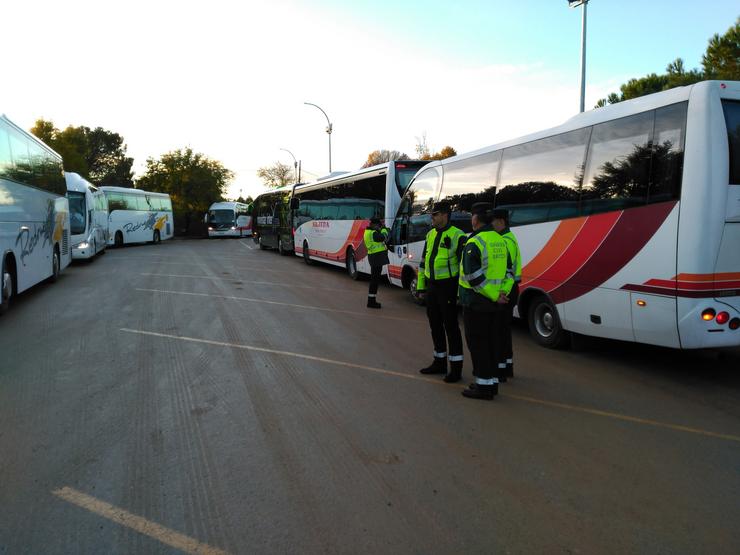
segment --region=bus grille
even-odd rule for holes
[[[66,256],[67,255],[69,254],[69,230],[65,230],[63,234],[62,249],[62,254]]]

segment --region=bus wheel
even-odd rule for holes
[[[2,279],[0,283],[0,314],[3,314],[7,312],[10,306],[11,299],[14,291],[14,277],[8,262],[7,257],[3,262],[1,275]]]
[[[553,303],[546,296],[539,296],[532,300],[529,306],[528,315],[528,322],[530,333],[536,342],[542,346],[554,349],[565,347],[568,343],[569,335],[567,331],[562,328],[557,311]]]
[[[352,280],[359,280],[360,275],[357,269],[357,265],[354,251],[351,247],[347,250],[346,259],[346,269],[349,276]]]
[[[313,262],[310,257],[308,243],[304,239],[303,246],[303,256],[304,262],[308,265],[312,265]]]
[[[54,248],[52,259],[52,273],[49,278],[49,282],[52,283],[56,282],[58,279],[60,271],[60,260],[59,251],[57,245]]]
[[[417,283],[418,279],[416,275],[414,275],[409,283],[409,290],[412,302],[418,305],[424,305],[425,303],[423,296],[418,293],[417,288]]]
[[[260,236],[258,240],[258,242],[260,250],[266,250],[267,248],[267,246],[263,244],[262,236]]]
[[[282,240],[279,236],[278,241],[278,252],[281,256],[285,256],[289,253],[288,252],[284,247],[284,245]]]
[[[123,246],[124,242],[123,236],[121,231],[117,231],[115,234],[114,239],[114,243],[115,247],[119,247],[119,248]]]
[[[160,244],[161,238],[159,230],[155,230],[154,232],[153,239],[153,243],[156,245]]]

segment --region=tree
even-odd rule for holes
[[[256,175],[261,179],[266,187],[275,188],[287,185],[296,182],[296,177],[292,167],[278,161],[272,165],[259,168]]]
[[[710,39],[705,53],[702,57],[702,70],[696,69],[686,70],[682,59],[678,58],[666,66],[666,73],[660,75],[653,73],[641,78],[634,78],[619,87],[621,94],[612,93],[605,99],[601,99],[596,103],[596,108],[603,107],[607,105],[680,86],[690,85],[705,79],[740,80],[740,17],[733,26],[723,35],[716,34]]]
[[[711,79],[730,80],[740,80],[740,18],[738,18],[733,26],[722,36],[716,34],[709,40],[709,44],[705,53],[702,58],[702,64],[704,72],[707,78]]]
[[[360,168],[365,168],[394,160],[408,160],[411,158],[406,154],[396,150],[388,150],[383,149],[379,150],[376,150],[370,153],[365,163]]]
[[[457,155],[456,151],[453,147],[449,146],[445,146],[442,150],[432,155],[427,159],[432,160],[442,160]]]
[[[39,119],[30,131],[62,156],[65,171],[76,172],[94,183],[129,187],[133,186],[132,158],[126,156],[126,146],[121,135],[98,127],[92,130],[85,126],[69,126],[63,130],[58,130],[51,121]]]
[[[180,149],[164,154],[158,159],[148,158],[146,163],[147,167],[144,175],[137,180],[136,187],[150,191],[169,193],[175,212],[192,213],[201,213],[206,211],[211,203],[222,200],[228,184],[233,178],[233,172],[227,169],[218,161],[210,159],[206,155],[194,152],[190,148]]]

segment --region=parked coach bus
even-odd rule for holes
[[[494,201],[499,208],[507,208],[522,252],[522,282],[517,314],[527,320],[533,337],[543,345],[555,347],[566,343],[569,332],[686,349],[740,346],[740,87],[739,82],[704,82],[622,102],[575,116],[559,127],[431,164],[416,175],[403,200],[391,232],[391,282],[413,288],[424,236],[430,225],[430,205],[440,198],[453,204],[453,221],[462,227],[469,220],[471,204],[481,200]]]
[[[109,218],[108,216],[109,234],[108,244],[119,247],[125,244],[151,242],[157,244],[162,240],[170,239],[173,235],[173,218],[171,201],[169,195],[135,189],[109,186],[104,186],[100,188],[104,193],[108,204]]]
[[[205,221],[208,225],[208,234],[209,238],[216,237],[238,237],[249,236],[252,234],[251,211],[250,205],[236,202],[216,202],[211,205],[206,215]]]
[[[379,217],[390,227],[401,199],[412,177],[427,161],[393,161],[325,179],[296,188],[293,197],[295,254],[302,257],[308,264],[315,260],[343,267],[354,280],[362,273],[369,274],[370,270],[362,235],[371,217]]]
[[[293,221],[290,206],[290,199],[294,186],[284,186],[259,195],[254,201],[252,207],[252,227],[253,239],[262,250],[269,249],[275,249],[283,256],[293,251]]]
[[[55,281],[59,274],[71,262],[68,200],[65,196],[66,190],[61,157],[39,140],[14,124],[3,115],[0,119],[0,314],[7,310],[14,296],[46,279]]]
[[[76,173],[65,172],[65,178],[67,190],[66,196],[69,202],[72,255],[72,259],[91,259],[100,252],[105,250],[108,239],[108,207],[104,193]]]

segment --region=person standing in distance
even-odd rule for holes
[[[508,378],[513,378],[513,355],[512,332],[513,310],[517,306],[519,295],[519,284],[521,280],[521,255],[516,237],[509,227],[509,212],[505,209],[494,209],[493,214],[493,226],[496,232],[500,234],[505,241],[507,249],[507,280],[513,282],[508,298],[509,300],[502,318],[502,348],[501,357],[498,362],[499,373],[503,376],[503,382]]]
[[[363,240],[367,251],[368,259],[371,269],[371,277],[369,287],[367,306],[368,308],[381,309],[381,304],[377,302],[377,293],[383,266],[389,263],[386,242],[389,232],[379,217],[374,217],[370,219],[369,224],[364,233]]]
[[[504,240],[493,228],[493,205],[489,203],[475,203],[472,208],[472,223],[473,231],[463,250],[462,263],[459,282],[460,301],[463,306],[463,315],[466,341],[471,354],[475,381],[470,387],[462,392],[463,396],[476,399],[492,400],[498,391],[497,363],[500,357],[500,319],[508,300],[504,290],[506,271],[507,252]]]
[[[421,374],[446,374],[444,381],[450,384],[461,380],[463,361],[463,347],[457,312],[457,295],[460,258],[466,237],[463,231],[450,224],[451,207],[448,203],[439,202],[432,205],[432,229],[427,233],[417,278],[417,292],[423,292],[426,303],[427,315],[430,327],[434,349],[434,358],[431,365],[420,370]],[[449,373],[447,369],[447,359],[450,363]]]

